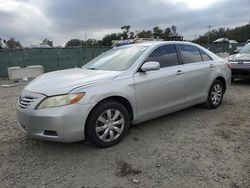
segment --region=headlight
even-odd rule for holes
[[[41,109],[45,108],[54,107],[62,106],[76,103],[86,94],[84,93],[78,93],[76,94],[71,94],[56,96],[46,98],[38,105],[37,109]]]

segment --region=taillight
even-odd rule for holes
[[[228,68],[231,69],[232,69],[231,64],[229,63],[227,63]]]

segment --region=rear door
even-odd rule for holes
[[[184,44],[179,44],[178,46],[180,54],[184,68],[184,71],[186,75],[186,83],[185,98],[186,102],[196,102],[204,100],[205,97],[207,97],[207,94],[211,78],[211,72],[214,67],[213,63],[211,63],[211,59],[206,53],[202,51],[198,48],[196,46]]]
[[[170,111],[174,111],[174,108],[184,103],[185,79],[185,75],[183,71],[183,65],[179,64],[177,52],[175,45],[171,44],[168,45],[160,46],[151,53],[144,62],[155,61],[160,63],[160,70],[144,72],[137,71],[134,75],[135,88],[136,96],[136,101],[138,116],[139,120],[143,120],[152,118]]]

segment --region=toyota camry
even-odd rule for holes
[[[71,142],[83,140],[88,140],[98,147],[108,147],[117,144],[126,134],[131,124],[136,124],[198,104],[204,104],[211,109],[217,108],[222,102],[224,93],[230,84],[231,78],[231,72],[230,67],[227,62],[211,52],[200,46],[189,42],[157,42],[151,42],[134,44],[115,48],[99,56],[80,68],[76,68],[52,72],[41,75],[29,83],[20,94],[17,104],[17,117],[20,128],[28,135],[39,139],[63,142]]]

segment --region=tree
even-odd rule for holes
[[[86,41],[81,41],[81,46],[101,46],[101,42],[95,39],[89,39]]]
[[[173,35],[173,36],[177,36],[178,35],[177,32],[177,26],[173,25],[171,27],[171,31]]]
[[[182,40],[182,36],[178,36],[176,26],[167,27],[165,30],[163,30],[159,27],[157,26],[153,28],[153,32],[152,30],[150,30],[134,31],[136,32],[130,31],[131,26],[128,25],[126,26],[127,25],[121,27],[121,28],[123,31],[123,33],[113,33],[105,35],[102,40],[102,45],[107,46],[111,46],[112,44],[112,40],[130,39],[134,39],[135,37],[142,38],[153,38],[157,39],[157,38],[165,40],[173,40],[173,36],[175,36],[176,40]]]
[[[163,34],[163,30],[161,29],[157,26],[153,28],[153,35],[155,39],[160,38],[158,39],[162,38]]]
[[[66,44],[65,47],[77,47],[82,45],[82,41],[79,39],[73,39],[69,40]]]
[[[53,41],[47,40],[49,39],[44,39],[42,42],[43,45],[47,45],[51,47],[53,47]]]
[[[17,40],[13,38],[10,38],[6,43],[6,44],[8,48],[13,48],[11,49],[16,48],[22,48],[22,47],[21,43]]]
[[[208,34],[211,42],[219,38],[228,38],[231,40],[235,40],[239,42],[246,42],[250,37],[250,25],[248,24],[246,25],[245,25],[231,29],[227,28],[218,28],[217,30],[215,29],[209,32],[207,32],[203,35],[198,37],[198,38],[192,41],[201,44],[206,44],[207,42]]]
[[[123,39],[128,39],[128,34],[131,27],[132,26],[126,25],[124,26],[122,26],[121,29],[124,30],[123,33]]]
[[[129,34],[129,38],[132,39],[135,37],[134,31],[133,33],[132,30]]]
[[[0,37],[0,49],[4,48],[3,47],[2,43],[2,39]]]
[[[152,31],[148,30],[149,31],[141,30],[143,31],[138,32],[137,36],[139,37],[137,38],[152,38],[153,36],[153,35]]]
[[[172,34],[171,30],[168,26],[168,28],[166,28],[162,36],[162,39],[166,40],[164,41],[169,40],[169,38]]]
[[[170,36],[173,36],[173,33],[170,27],[168,27],[164,30],[163,30],[159,27],[157,26],[153,28],[153,32],[150,30],[143,30],[139,32],[138,32],[137,36],[140,38],[153,38],[158,39],[156,38],[162,39],[166,41],[167,40],[169,40]]]
[[[121,40],[121,39],[123,35],[122,33],[111,33],[113,34],[109,34],[105,35],[105,36],[102,41],[102,45],[105,46],[111,46],[112,45],[112,41],[115,40]]]
[[[95,39],[89,39],[86,41],[85,41],[78,39],[73,39],[69,40],[66,44],[65,47],[73,47],[88,46],[100,46],[102,45],[102,41],[99,41]]]

